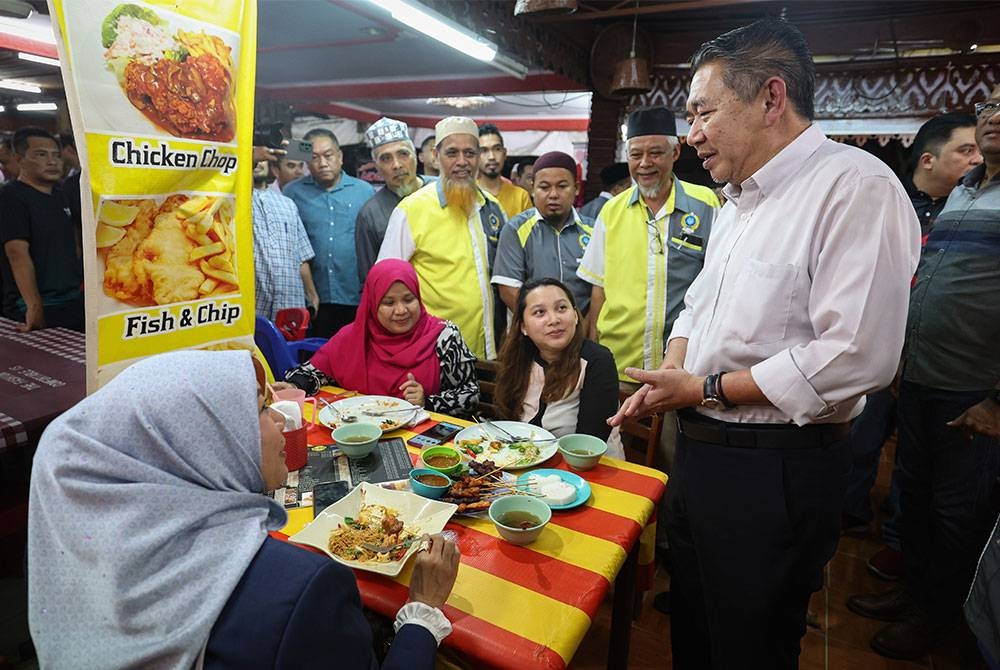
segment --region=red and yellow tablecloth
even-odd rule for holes
[[[578,473],[591,484],[592,497],[585,505],[569,511],[554,511],[551,522],[536,542],[524,548],[501,541],[489,518],[453,517],[447,527],[456,532],[462,557],[457,582],[444,610],[455,630],[443,643],[458,650],[478,667],[562,669],[570,662],[609,588],[640,538],[639,565],[652,566],[656,506],[664,490],[666,477],[662,472],[605,456],[594,470]],[[356,570],[360,592],[367,607],[391,618],[406,600],[411,569],[409,565],[396,579]],[[291,509],[283,534],[293,535],[312,519],[312,508]],[[332,443],[329,430],[318,426],[309,434],[309,445]],[[569,469],[558,453],[542,465],[549,468]],[[464,421],[432,413],[432,419],[467,425]],[[404,429],[388,435],[408,439],[415,433]],[[339,390],[326,387],[321,395],[333,400]],[[408,446],[415,461],[421,450]]]

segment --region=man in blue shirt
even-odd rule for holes
[[[315,255],[312,261],[312,273],[320,301],[319,309],[310,332],[312,336],[328,337],[353,320],[360,300],[360,287],[355,250],[356,217],[364,203],[375,194],[373,188],[365,182],[342,173],[343,156],[336,136],[328,129],[317,128],[306,133],[304,139],[312,142],[312,158],[308,161],[309,175],[288,184],[282,192],[297,205]]]

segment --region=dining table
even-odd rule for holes
[[[84,334],[63,328],[52,328],[23,332],[17,327],[22,324],[0,317],[0,452],[36,444],[42,432],[51,420],[81,400],[86,395],[85,340]]]
[[[552,519],[534,543],[519,547],[503,540],[487,516],[453,516],[445,528],[454,532],[462,556],[457,579],[443,610],[454,630],[443,642],[446,657],[459,667],[561,670],[569,665],[613,585],[612,612],[607,667],[615,670],[628,667],[629,644],[638,581],[653,567],[656,509],[665,488],[666,474],[648,467],[604,456],[594,469],[576,473],[589,483],[592,494],[585,504],[570,510],[553,510]],[[361,570],[354,570],[364,606],[390,620],[407,600],[412,560],[396,578]],[[442,421],[464,426],[472,425],[470,421],[431,412],[428,420],[384,434],[408,440]],[[312,507],[290,509],[288,524],[275,536],[286,538],[296,533],[313,519]],[[319,424],[307,433],[309,446],[334,444],[330,429]],[[355,394],[333,387],[323,387],[318,396],[330,402]],[[570,470],[559,452],[537,467]],[[406,445],[412,461],[417,463],[422,448]]]

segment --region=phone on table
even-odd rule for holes
[[[313,488],[313,508],[314,518],[320,514],[324,509],[338,501],[347,495],[350,490],[348,481],[333,481],[331,482],[324,482],[315,484]]]
[[[312,142],[299,139],[292,139],[284,148],[286,153],[282,158],[290,160],[309,162],[312,158]]]
[[[446,422],[439,422],[423,433],[415,436],[407,442],[412,446],[422,448],[441,444],[449,440],[456,434],[462,430],[462,427],[457,425]]]

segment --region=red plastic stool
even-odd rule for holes
[[[298,341],[304,339],[306,334],[310,319],[308,310],[304,308],[287,308],[278,311],[274,323],[287,341]]]

